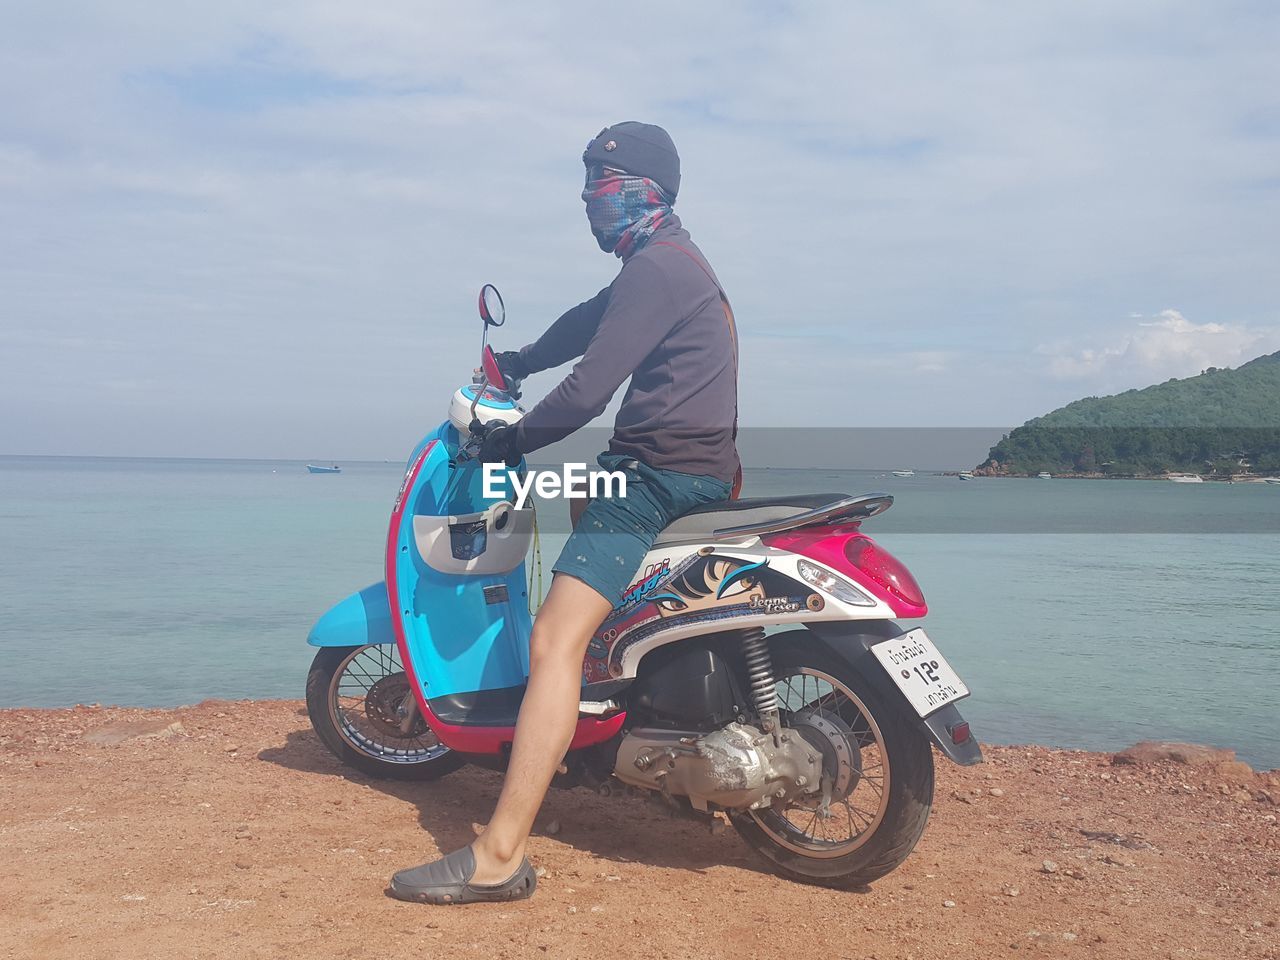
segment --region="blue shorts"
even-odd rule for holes
[[[653,468],[642,462],[622,455],[606,453],[599,456],[597,461],[604,470],[624,472],[626,479],[626,497],[598,497],[591,500],[553,567],[553,571],[570,575],[584,582],[616,606],[625,590],[635,579],[642,561],[660,531],[675,519],[699,505],[728,499],[732,485],[716,478]]]

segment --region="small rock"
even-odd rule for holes
[[[1000,788],[996,787],[990,789],[989,792],[990,796],[998,798],[1004,796],[1004,791]]]
[[[953,908],[956,906],[956,902],[952,900],[948,899],[942,902],[942,906],[945,908]]]
[[[236,753],[241,749],[239,744],[228,744],[223,748],[225,753]]]
[[[1062,939],[1066,941],[1073,941],[1077,939],[1077,934],[1069,931],[1062,934]]]
[[[594,913],[598,913],[603,912],[603,908],[599,905],[595,905],[590,908],[590,912]]]
[[[1050,874],[1055,874],[1058,870],[1058,864],[1052,860],[1046,859],[1042,862],[1041,870],[1043,873]]]
[[[234,865],[238,869],[246,870],[251,868],[251,863],[245,860],[237,860]]]
[[[538,879],[544,879],[549,877],[549,873],[545,867],[540,866],[535,869],[535,874]]]
[[[561,823],[557,820],[551,820],[546,826],[544,830],[545,835],[554,837],[561,832]]]
[[[576,914],[578,911],[576,906],[571,905],[567,909],[567,913],[572,914]]]
[[[1013,898],[1019,896],[1020,892],[1019,888],[1013,887],[1006,887],[1004,891],[1005,896]]]

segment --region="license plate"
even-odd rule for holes
[[[875,644],[870,649],[919,715],[923,718],[944,706],[969,695],[968,689],[922,629],[916,628],[894,639]]]

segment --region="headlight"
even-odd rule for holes
[[[844,602],[861,606],[876,606],[876,601],[848,581],[825,569],[800,558],[797,562],[797,568],[803,580],[818,589]]]

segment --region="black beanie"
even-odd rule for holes
[[[658,126],[632,121],[626,121],[604,128],[588,145],[583,155],[584,164],[598,163],[617,168],[636,176],[648,178],[661,186],[674,201],[680,186],[680,167],[678,154],[671,138],[664,129]]]

